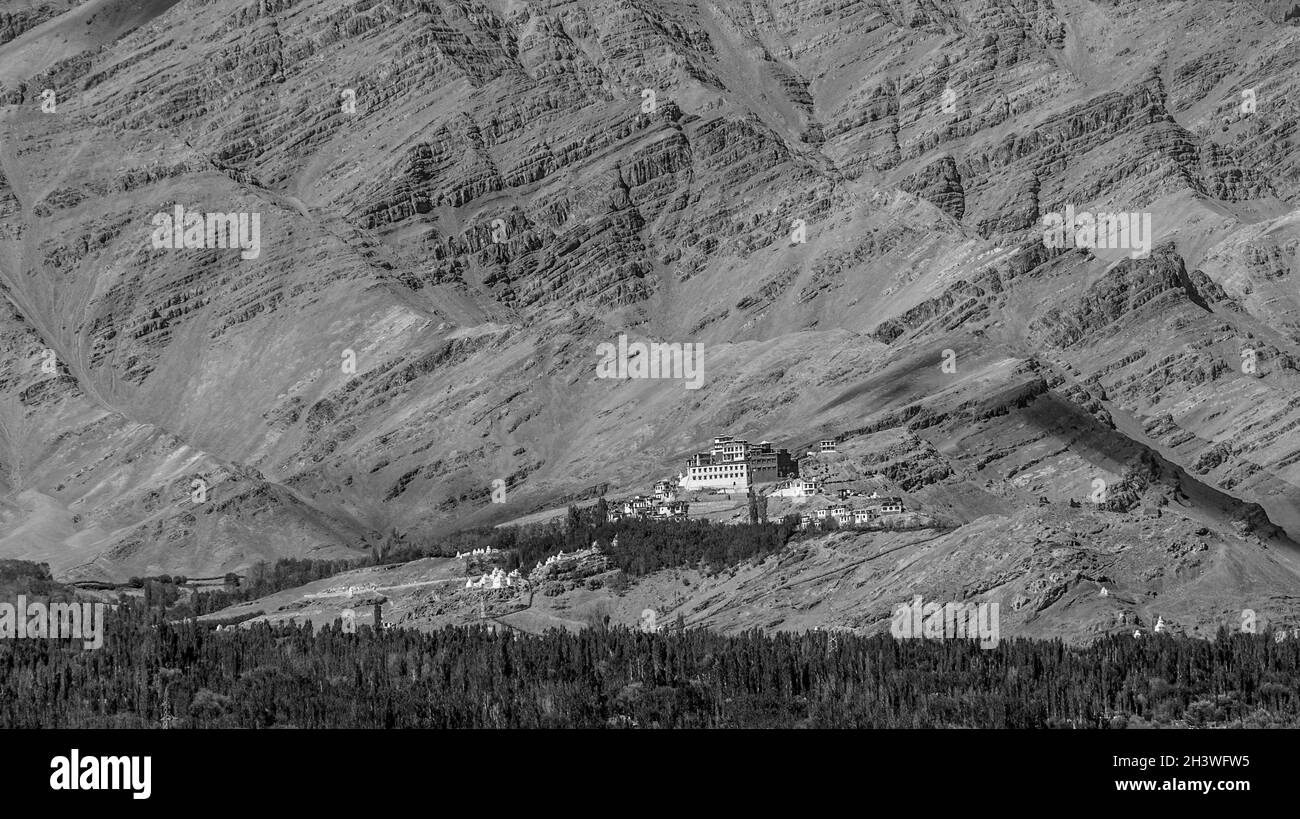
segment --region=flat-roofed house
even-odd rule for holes
[[[688,511],[688,504],[683,501],[668,501],[659,503],[656,509],[656,515],[661,518],[680,518],[685,517]]]
[[[811,497],[819,493],[821,486],[817,480],[797,478],[778,484],[770,494],[779,497]]]

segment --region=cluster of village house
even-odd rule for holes
[[[611,504],[607,512],[607,520],[612,523],[625,518],[685,519],[689,508],[688,501],[678,499],[674,483],[668,479],[656,482],[653,494],[649,496],[637,495],[627,500]]]
[[[612,505],[607,512],[609,522],[631,517],[659,519],[685,519],[690,505],[679,494],[696,491],[746,494],[760,485],[768,487],[767,497],[811,498],[823,493],[821,482],[815,479],[800,479],[798,461],[785,449],[775,449],[768,440],[754,444],[729,436],[714,437],[710,451],[698,453],[688,458],[685,471],[675,478],[657,481],[651,496],[638,495]],[[809,527],[817,521],[833,518],[841,525],[866,524],[882,515],[905,511],[901,497],[879,497],[874,491],[867,499],[872,502],[857,510],[839,504],[802,515],[802,526]],[[817,452],[834,454],[838,447],[833,439],[819,441]],[[838,499],[843,500],[851,494],[846,490],[840,490]]]
[[[826,508],[818,509],[813,513],[801,514],[801,527],[810,527],[821,521],[833,518],[839,526],[865,525],[885,514],[901,513],[906,510],[900,497],[882,497],[874,492],[866,498],[871,501],[863,508],[852,508],[842,505],[836,505]]]

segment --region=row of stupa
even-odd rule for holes
[[[457,552],[456,557],[457,559],[480,556],[487,556],[499,553],[501,550],[494,549],[489,547],[484,547],[465,552]]]
[[[485,573],[477,579],[470,578],[466,580],[465,589],[476,588],[498,589],[526,585],[525,580],[517,569],[507,573],[500,567],[496,567],[491,573]]]

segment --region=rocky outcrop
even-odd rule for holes
[[[962,182],[955,160],[950,156],[945,156],[927,166],[920,172],[905,179],[899,184],[902,189],[920,196],[928,200],[941,210],[960,222],[965,211],[965,200]]]
[[[1163,298],[1184,299],[1204,308],[1208,306],[1185,269],[1182,259],[1169,244],[1155,249],[1148,258],[1122,261],[1103,277],[1088,288],[1080,301],[1067,308],[1049,311],[1031,325],[1031,333],[1045,344],[1057,347],[1069,346],[1085,338],[1094,340],[1108,331],[1114,331],[1116,322]]]

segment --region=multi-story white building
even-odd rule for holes
[[[680,484],[684,491],[703,489],[721,489],[729,491],[747,491],[754,481],[749,464],[743,461],[730,462],[687,467],[687,471]]]
[[[654,497],[660,501],[670,502],[676,499],[676,491],[675,482],[669,479],[665,479],[656,482],[654,486]]]
[[[730,436],[714,437],[710,452],[695,454],[688,459],[685,473],[679,480],[679,487],[684,491],[704,489],[720,489],[728,492],[747,491],[752,485],[770,483],[789,475],[796,475],[799,469],[785,449],[776,450],[768,440],[754,445]]]
[[[747,441],[735,439],[731,436],[719,436],[714,438],[710,453],[712,460],[716,463],[745,460],[751,448]]]

